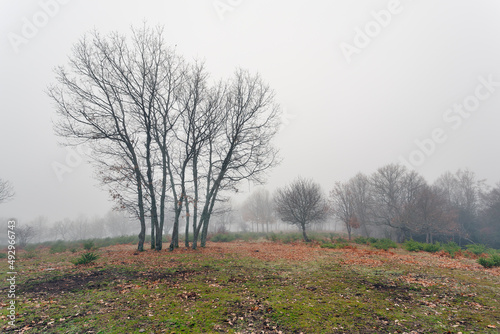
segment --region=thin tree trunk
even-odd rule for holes
[[[189,229],[190,219],[189,202],[187,196],[185,196],[185,207],[186,217],[185,236],[185,247],[188,248],[189,248],[190,244],[189,243]]]
[[[307,236],[306,231],[306,225],[303,223],[301,223],[302,232],[303,236],[305,242],[310,242],[310,240]]]

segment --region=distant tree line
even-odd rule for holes
[[[470,170],[459,170],[454,173],[447,172],[440,176],[434,183],[430,184],[415,171],[411,171],[400,165],[392,164],[380,168],[370,176],[358,174],[346,182],[338,182],[330,193],[332,213],[343,222],[350,236],[352,229],[360,229],[361,234],[368,236],[376,229],[382,228],[399,242],[412,238],[430,243],[437,240],[453,240],[462,245],[466,243],[483,243],[500,249],[500,183],[491,189]]]
[[[251,194],[241,207],[244,220],[265,226],[278,220],[298,226],[307,241],[306,229],[309,225],[319,223],[332,216],[343,224],[350,240],[353,233],[369,237],[374,235],[388,237],[400,242],[410,239],[431,243],[438,241],[454,241],[461,245],[473,243],[481,243],[496,248],[500,248],[500,183],[493,187],[489,187],[470,170],[459,170],[454,173],[446,172],[431,184],[415,171],[410,171],[401,165],[390,164],[380,168],[371,175],[359,173],[345,182],[337,182],[326,197],[319,184],[299,178],[288,185],[277,190],[271,197],[265,189],[260,189]]]

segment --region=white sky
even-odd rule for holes
[[[44,90],[54,79],[53,68],[66,62],[72,46],[86,32],[94,28],[104,33],[116,30],[126,33],[131,25],[141,25],[145,19],[150,25],[164,24],[168,43],[189,59],[203,58],[214,78],[227,77],[238,67],[258,71],[277,93],[278,101],[285,110],[284,126],[276,141],[284,162],[270,173],[267,187],[271,190],[288,183],[298,176],[314,178],[327,192],[336,181],[345,181],[359,171],[369,174],[385,164],[407,160],[418,147],[415,142],[430,137],[435,128],[441,129],[441,140],[415,169],[431,182],[445,171],[468,167],[490,183],[500,182],[500,130],[500,86],[481,87],[480,77],[500,83],[500,2],[493,0],[474,1],[456,0],[431,1],[391,0],[294,1],[234,0],[105,1],[61,0],[3,0],[0,4],[1,109],[0,114],[0,178],[10,180],[16,189],[15,199],[0,206],[0,217],[14,217],[26,221],[43,214],[52,221],[81,214],[102,216],[111,206],[106,192],[98,187],[91,168],[84,162],[73,166],[60,183],[52,167],[54,163],[66,164],[67,152],[52,131],[53,106]],[[392,8],[394,12],[379,31],[371,30],[371,42],[353,54],[349,64],[341,49],[341,42],[355,46],[356,29],[377,28],[373,13]],[[465,100],[473,110],[467,118],[446,111]],[[12,38],[26,38],[23,44],[12,43]],[[475,107],[477,88],[483,100]],[[39,26],[35,32],[26,27],[33,22]],[[217,11],[215,5],[232,9],[224,12]],[[248,184],[241,188],[248,191]]]

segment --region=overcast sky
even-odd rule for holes
[[[0,217],[15,217],[26,222],[39,215],[47,216],[51,222],[66,217],[104,215],[111,207],[106,191],[99,188],[91,168],[80,153],[72,154],[57,143],[61,140],[53,134],[54,107],[44,91],[54,80],[53,67],[66,64],[72,46],[89,30],[128,32],[131,25],[141,25],[145,20],[151,25],[164,25],[167,42],[188,59],[203,59],[214,78],[230,76],[237,66],[259,73],[275,91],[284,112],[282,130],[275,140],[284,162],[269,174],[267,187],[271,190],[288,183],[299,175],[317,180],[327,192],[336,181],[344,181],[360,172],[370,174],[387,163],[403,163],[415,169],[431,182],[445,171],[469,168],[492,185],[500,180],[500,2],[496,0],[397,1],[377,0],[310,1],[218,0],[109,1],[81,0],[3,0],[0,5],[1,49],[0,178],[11,181],[16,191],[15,199],[0,206]],[[54,166],[61,168],[67,173],[55,173]]]

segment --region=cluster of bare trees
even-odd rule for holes
[[[496,248],[500,248],[500,183],[491,189],[470,170],[459,170],[455,173],[447,172],[440,176],[434,183],[430,184],[416,172],[406,169],[403,165],[390,164],[380,168],[370,175],[359,173],[345,182],[336,182],[328,197],[323,194],[320,186],[311,180],[297,179],[285,187],[278,189],[271,198],[266,190],[261,189],[252,194],[243,204],[242,209],[243,218],[254,223],[273,222],[277,219],[300,228],[307,242],[306,228],[311,224],[319,223],[331,216],[343,223],[350,239],[353,232],[369,237],[375,235],[389,237],[401,242],[407,239],[413,238],[430,243],[437,240],[453,240],[462,245],[466,243],[483,243]]]
[[[145,27],[140,29],[132,29],[132,37],[128,39],[116,33],[105,37],[96,32],[82,39],[74,48],[68,68],[59,67],[56,72],[57,84],[49,88],[49,94],[55,103],[59,117],[54,129],[58,135],[67,139],[68,144],[86,144],[90,146],[100,181],[106,186],[119,209],[128,211],[139,219],[141,226],[138,249],[143,251],[147,219],[151,225],[151,248],[161,249],[166,216],[169,210],[175,212],[170,250],[178,247],[179,221],[183,215],[186,220],[186,237],[192,225],[192,247],[196,249],[199,239],[204,247],[212,213],[223,192],[234,189],[240,180],[245,179],[261,182],[262,172],[276,164],[277,151],[271,144],[279,119],[273,91],[259,77],[238,69],[232,79],[225,81],[212,81],[202,63],[188,63],[164,42],[161,28],[153,29]]]
[[[414,171],[410,171],[400,165],[391,164],[380,168],[370,176],[359,174],[344,183],[337,183],[330,193],[331,206],[333,214],[344,223],[350,236],[352,229],[361,228],[361,232],[367,236],[376,229],[383,227],[400,241],[414,237],[422,238],[427,242],[433,242],[435,237],[453,239],[460,243],[465,242],[484,242],[480,232],[486,220],[484,216],[489,216],[492,222],[489,226],[498,233],[500,225],[500,215],[495,205],[500,205],[497,194],[500,186],[490,191],[486,188],[484,180],[479,180],[470,170],[459,170],[455,173],[446,172],[432,184],[428,184],[424,178]]]

